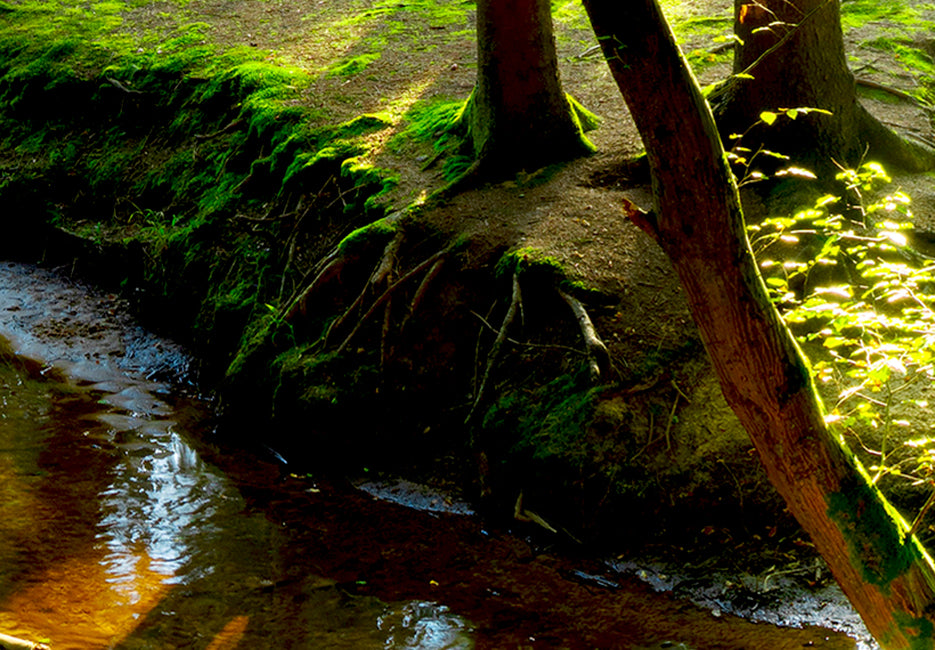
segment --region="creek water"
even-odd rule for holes
[[[608,563],[554,554],[510,533],[489,528],[460,504],[398,484],[395,492],[376,480],[362,487],[292,474],[281,464],[245,449],[220,446],[207,432],[212,414],[205,404],[125,361],[134,356],[126,346],[113,353],[124,362],[119,368],[98,352],[114,342],[92,338],[75,308],[57,321],[62,328],[45,347],[28,333],[53,308],[34,305],[34,294],[6,293],[0,285],[0,312],[6,311],[8,343],[0,344],[0,633],[51,643],[55,650],[107,648],[275,648],[370,649],[553,648],[840,649],[856,647],[853,637],[822,627],[783,628],[701,608],[622,574],[606,580]],[[110,301],[97,298],[95,305],[109,309]],[[53,348],[70,337],[72,348]],[[38,362],[22,357],[29,350]]]

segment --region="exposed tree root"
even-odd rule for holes
[[[308,307],[313,297],[321,288],[340,275],[349,262],[351,258],[339,255],[336,248],[317,266],[320,268],[314,278],[301,293],[290,300],[290,306],[282,317],[283,321],[291,324],[298,317],[306,318],[308,314]]]
[[[388,301],[395,291],[414,276],[428,268],[441,258],[448,255],[451,251],[450,247],[442,250],[431,256],[403,275],[393,283],[389,285],[386,289],[364,314],[360,318],[352,330],[338,347],[335,352],[339,354],[345,350],[353,338],[366,321],[381,307]]]
[[[514,519],[523,522],[533,523],[547,530],[552,533],[557,533],[558,531],[544,520],[541,516],[529,510],[525,509],[524,504],[524,493],[521,491],[514,505]]]
[[[878,90],[913,103],[924,110],[928,113],[932,113],[932,107],[911,94],[890,86],[865,78],[856,78],[855,80],[858,86]]]
[[[408,307],[406,315],[400,325],[401,332],[405,328],[409,321],[422,304],[429,287],[439,275],[445,263],[445,258],[439,258],[432,266],[423,278],[412,299]]]
[[[606,376],[610,368],[610,357],[606,347],[597,334],[595,327],[582,303],[572,296],[558,289],[559,294],[572,310],[575,316],[584,341],[588,359],[591,382],[596,383]]]
[[[391,354],[391,346],[389,342],[389,336],[392,324],[392,295],[387,297],[383,310],[384,317],[381,329],[380,346],[380,373],[381,381],[385,374],[388,359]],[[386,274],[385,280],[387,285],[393,285],[395,276],[395,264],[392,263]]]
[[[481,184],[485,178],[484,167],[481,162],[476,160],[461,174],[445,186],[432,193],[427,199],[426,204],[431,204],[445,201],[458,194],[475,188]]]
[[[236,118],[220,129],[208,134],[194,134],[194,140],[203,142],[220,136],[240,128],[246,121],[242,118]],[[111,83],[115,83],[114,80],[108,79]]]
[[[362,290],[354,301],[341,316],[331,323],[324,336],[324,342],[326,346],[332,332],[338,331],[348,320],[352,313],[356,312],[363,304],[370,291],[376,289],[385,284],[389,284],[389,276],[396,262],[396,258],[404,238],[400,230],[386,246],[379,262]],[[344,349],[343,343],[340,349]]]
[[[858,103],[858,116],[861,135],[866,139],[871,153],[878,156],[886,162],[910,172],[922,172],[935,169],[935,147],[930,143],[909,134],[902,135],[883,124]]]
[[[564,345],[556,344],[542,344],[520,341],[511,337],[507,337],[506,341],[516,346],[530,349],[551,350],[556,350],[583,356],[587,353],[577,348]],[[486,318],[473,311],[471,313],[479,320],[484,327],[496,334],[499,330],[493,327]],[[476,375],[475,377],[475,386],[476,384]]]
[[[522,300],[520,283],[518,275],[514,273],[512,280],[512,291],[511,302],[488,356],[485,370],[475,396],[474,403],[465,420],[465,425],[470,427],[473,423],[479,408],[486,393],[493,369],[498,361],[502,351],[503,344],[507,339],[508,331],[521,309]],[[471,446],[474,447],[474,436],[471,432]]]

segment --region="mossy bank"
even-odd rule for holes
[[[617,272],[598,277],[575,271],[577,250],[602,243],[583,213],[565,222],[593,230],[571,252],[487,223],[483,201],[519,222],[549,197],[550,187],[588,169],[558,167],[523,175],[485,194],[428,205],[388,200],[397,172],[373,165],[372,149],[396,128],[389,149],[419,145],[417,166],[437,164],[443,181],[466,164],[442,133],[458,113],[458,100],[444,97],[417,102],[405,118],[378,112],[336,118],[309,99],[316,76],[257,48],[213,46],[204,24],[176,25],[156,43],[142,44],[113,27],[126,17],[119,2],[76,9],[0,3],[0,198],[5,256],[43,261],[125,293],[148,324],[190,345],[202,360],[203,385],[218,394],[223,418],[219,434],[273,447],[297,471],[350,473],[389,471],[456,484],[475,496],[490,493],[489,512],[510,517],[534,511],[555,539],[639,544],[671,529],[719,543],[739,527],[753,536],[772,529],[782,509],[739,427],[724,404],[681,303],[662,262],[652,262],[650,289],[628,294]],[[607,357],[589,372],[590,351],[582,342],[582,322],[572,303],[586,311],[607,343]],[[647,295],[670,304],[671,322],[659,328],[640,315]],[[598,200],[608,192],[592,176],[579,189]],[[360,73],[342,67],[317,73],[328,79]],[[643,280],[630,278],[634,292]]]

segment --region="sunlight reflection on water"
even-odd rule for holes
[[[52,643],[56,650],[100,648],[182,648],[282,647],[282,639],[297,648],[472,648],[471,625],[442,606],[426,601],[384,603],[370,597],[353,597],[328,580],[316,576],[312,566],[298,566],[281,558],[289,544],[288,533],[260,513],[251,511],[233,481],[199,455],[166,402],[154,396],[151,384],[108,380],[109,393],[56,384],[31,377],[8,358],[0,357],[0,628],[2,632]]]

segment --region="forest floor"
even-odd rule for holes
[[[698,338],[676,277],[660,248],[624,217],[620,205],[624,197],[647,209],[652,200],[646,182],[627,165],[642,149],[635,126],[600,54],[583,10],[577,2],[552,2],[563,88],[601,118],[600,127],[587,135],[598,149],[593,155],[558,166],[519,173],[515,179],[461,193],[419,215],[425,224],[452,237],[469,237],[477,264],[488,264],[494,250],[531,249],[558,263],[570,279],[604,296],[600,305],[589,305],[599,333],[609,347],[617,384],[598,408],[598,421],[614,435],[589,443],[588,452],[600,455],[606,475],[590,467],[580,471],[612,484],[623,461],[658,476],[669,506],[718,486],[711,499],[730,493],[734,513],[765,503],[778,510],[747,438],[723,399],[702,353],[683,353]],[[446,183],[444,158],[435,147],[435,137],[415,137],[411,128],[434,106],[466,100],[476,77],[473,3],[456,1],[334,0],[192,0],[188,2],[142,2],[123,12],[116,30],[138,44],[138,52],[158,51],[162,42],[194,30],[223,51],[254,50],[265,53],[267,62],[298,68],[312,80],[290,100],[321,126],[345,123],[363,114],[379,114],[388,126],[366,136],[367,151],[359,161],[391,173],[397,185],[382,198],[394,210],[419,202]],[[926,102],[935,50],[930,36],[935,14],[929,3],[908,0],[892,3],[852,0],[843,4],[849,62],[859,80],[862,100],[881,121],[932,141],[931,112]],[[731,0],[661,3],[702,85],[718,82],[731,72]],[[925,238],[935,238],[935,197],[930,175],[896,175],[892,189],[901,189],[912,196],[917,228]],[[776,208],[766,199],[748,191],[743,198],[748,221],[774,215]],[[700,514],[697,535],[716,547],[730,541],[732,532],[705,525]],[[748,532],[755,538],[776,535],[775,524],[757,520]],[[508,289],[486,297],[487,304],[509,301]],[[662,354],[663,361],[645,369],[648,353]],[[549,513],[551,504],[529,498],[536,510]],[[504,380],[523,381],[515,372]]]
[[[602,119],[599,127],[588,135],[598,152],[555,169],[528,171],[511,180],[460,194],[421,216],[440,231],[470,236],[477,247],[532,248],[559,262],[570,278],[615,299],[594,316],[620,376],[631,374],[630,393],[649,387],[662,402],[642,401],[641,424],[631,426],[631,434],[646,440],[646,461],[664,473],[702,470],[696,480],[737,484],[739,502],[763,486],[762,477],[749,481],[734,474],[760,472],[745,435],[722,399],[715,379],[705,365],[640,378],[631,363],[648,349],[669,350],[697,337],[676,277],[660,248],[621,215],[620,203],[624,196],[648,210],[652,200],[645,179],[633,177],[626,163],[642,150],[639,134],[601,56],[583,10],[575,2],[553,2],[556,36],[564,88]],[[472,3],[397,3],[372,0],[270,2],[196,0],[166,14],[164,5],[147,4],[127,15],[126,29],[150,33],[162,29],[168,34],[186,19],[210,24],[210,38],[231,47],[245,46],[268,50],[274,59],[307,70],[315,79],[301,96],[323,125],[370,113],[388,114],[393,125],[370,136],[369,163],[390,170],[399,183],[385,199],[397,209],[418,201],[446,184],[432,139],[402,138],[416,107],[468,97],[476,75]],[[926,101],[935,48],[927,30],[935,19],[931,4],[906,0],[882,10],[867,2],[843,2],[846,46],[864,104],[884,123],[932,142],[932,110]],[[662,2],[680,43],[703,87],[729,75],[733,53],[725,46],[732,28],[732,1]],[[886,192],[902,190],[912,196],[915,222],[922,241],[935,236],[935,187],[929,174],[898,175]],[[776,207],[752,190],[743,197],[748,222],[794,208],[786,203]],[[665,447],[659,432],[668,424]]]

